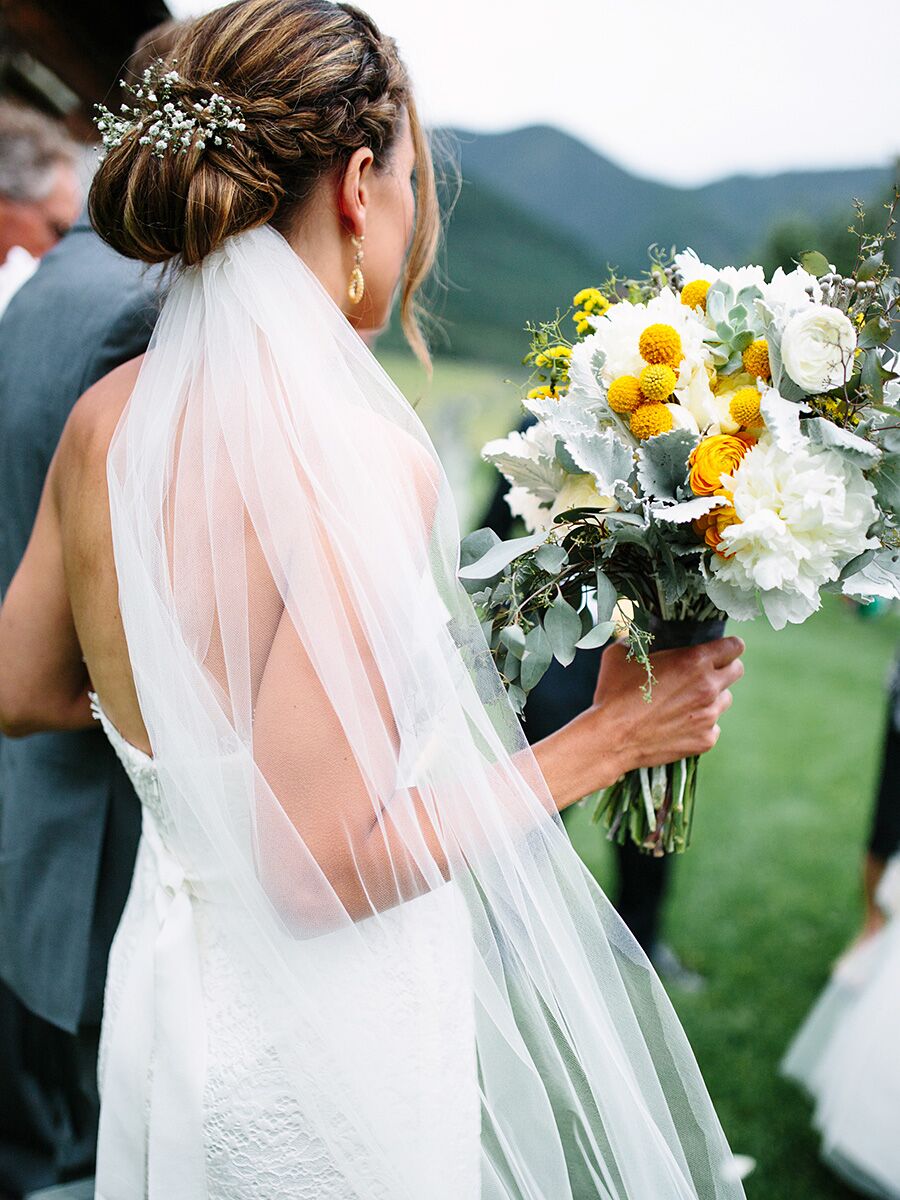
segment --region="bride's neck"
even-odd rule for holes
[[[294,229],[288,236],[289,244],[317,278],[338,306],[346,313],[347,305],[347,280],[353,265],[353,252],[350,240],[334,212],[312,204],[309,211],[301,217]]]

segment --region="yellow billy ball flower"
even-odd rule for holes
[[[555,345],[540,353],[536,357],[534,361],[537,367],[547,367],[555,363],[559,362],[565,367],[571,356],[571,348],[564,345]]]
[[[532,400],[541,399],[550,399],[559,400],[560,394],[551,386],[547,385],[543,385],[531,389],[527,394],[527,398]]]
[[[609,387],[607,397],[610,408],[616,413],[624,413],[631,412],[644,402],[644,398],[639,381],[634,375],[623,375],[612,381]]]
[[[760,393],[756,387],[744,387],[737,390],[730,399],[729,410],[731,417],[742,426],[747,427],[760,423]]]
[[[726,434],[721,434],[708,437],[701,441],[691,453],[689,459],[690,471],[689,480],[692,490],[696,496],[709,496],[718,493],[722,487],[722,477],[730,475],[737,467],[753,442],[744,435],[740,437]]]
[[[742,360],[745,371],[759,378],[768,379],[771,373],[768,351],[767,339],[761,338],[753,341],[744,351],[742,355]]]
[[[652,403],[660,403],[666,401],[673,393],[677,384],[677,376],[671,366],[662,363],[649,365],[642,370],[639,379],[641,391],[646,401]]]
[[[672,430],[674,426],[674,419],[668,407],[661,403],[651,403],[642,405],[632,412],[630,419],[630,426],[632,434],[639,439],[645,439]]]
[[[677,366],[683,357],[681,338],[676,330],[670,325],[657,323],[647,326],[639,337],[639,351],[644,360],[650,364],[665,364],[671,367]]]
[[[681,304],[691,308],[700,307],[705,313],[707,294],[711,285],[708,280],[698,279],[685,285],[681,293]]]
[[[589,313],[603,315],[610,306],[610,302],[595,286],[580,290],[573,299],[574,306],[583,308]]]

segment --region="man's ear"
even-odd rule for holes
[[[370,199],[369,181],[374,162],[374,156],[371,148],[363,147],[355,151],[346,164],[339,186],[339,204],[342,221],[350,233],[354,236],[361,237],[365,235],[367,210]]]

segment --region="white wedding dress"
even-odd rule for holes
[[[98,1200],[137,1200],[150,1192],[150,1181],[135,1175],[134,1144],[173,1135],[181,1151],[173,1160],[162,1150],[140,1169],[154,1171],[153,1193],[171,1200],[184,1193],[185,1180],[206,1175],[209,1195],[217,1200],[363,1200],[320,1137],[281,1072],[277,1051],[259,1020],[265,983],[244,970],[214,905],[203,901],[202,885],[185,872],[176,832],[166,827],[154,760],[123,739],[93,696],[92,707],[134,787],[142,807],[142,832],[131,891],[109,958],[98,1076],[105,1119],[115,1120],[113,1140],[103,1137],[104,1175],[118,1180],[110,1196],[97,1189]],[[388,924],[370,927],[385,973],[367,978],[370,1002],[378,991],[383,1014],[345,1012],[344,1035],[407,1110],[404,1135],[414,1140],[419,1122],[443,1128],[444,1158],[420,1164],[422,1195],[474,1200],[479,1193],[479,1112],[469,938],[465,910],[455,887],[450,884],[393,911]],[[330,970],[339,969],[341,932],[319,949]],[[204,1079],[185,1080],[184,1071],[205,1044]],[[193,1173],[185,1170],[184,1146],[206,1159]],[[384,1040],[383,1013],[390,1013],[395,1041]],[[186,1124],[202,1137],[192,1143],[183,1136]],[[447,929],[459,927],[457,943],[447,942]],[[185,986],[190,979],[201,986],[194,996]],[[120,1127],[130,1119],[134,1127],[126,1136]]]
[[[876,934],[855,947],[840,959],[828,984],[793,1041],[782,1066],[785,1075],[799,1083],[815,1101],[814,1124],[821,1135],[823,1157],[841,1175],[865,1194],[889,1200],[900,1200],[900,856],[891,861],[879,887],[879,902],[889,917],[888,923]]]
[[[97,704],[97,713],[139,792],[145,819],[134,884],[112,952],[102,1040],[98,1200],[714,1200],[743,1200],[738,1173],[685,1036],[652,968],[572,848],[458,578],[459,530],[450,488],[421,422],[310,271],[276,231],[245,232],[176,277],[109,451],[107,477],[120,611],[152,760],[124,743]]]

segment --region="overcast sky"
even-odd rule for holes
[[[715,0],[405,0],[362,0],[362,6],[396,39],[413,74],[424,114],[430,123],[490,131],[541,122],[563,127],[635,173],[689,185],[736,172],[758,173],[791,168],[886,164],[900,152],[900,2],[896,0],[763,0],[730,4]],[[168,0],[176,15],[196,14],[216,6],[207,0]]]

